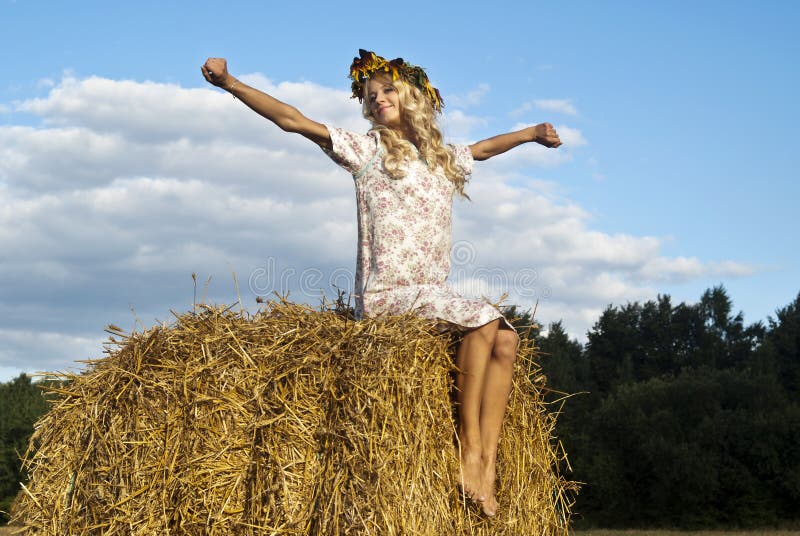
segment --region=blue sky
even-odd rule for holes
[[[317,302],[316,288],[345,285],[354,264],[355,212],[351,180],[308,142],[282,133],[203,81],[198,69],[208,55],[228,58],[232,72],[294,105],[314,119],[364,131],[356,102],[348,98],[347,66],[360,47],[425,66],[445,98],[444,131],[455,142],[473,141],[526,124],[549,121],[558,127],[566,143],[556,153],[526,147],[477,166],[468,191],[474,202],[456,202],[454,284],[466,294],[498,298],[507,286],[510,300],[527,309],[537,301],[539,322],[562,319],[572,334],[581,339],[605,306],[670,294],[675,302],[697,300],[704,289],[722,283],[748,323],[767,318],[800,292],[798,241],[798,74],[800,7],[796,2],[494,2],[490,9],[477,4],[416,2],[367,4],[239,2],[0,2],[0,49],[0,297],[0,381],[26,371],[65,369],[73,360],[100,356],[105,324],[146,327],[192,306],[192,271],[208,284],[207,299],[226,304],[237,299],[232,274],[236,272],[243,303],[255,310],[255,296],[279,289],[298,301]]]

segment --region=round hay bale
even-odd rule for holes
[[[205,307],[178,317],[174,323],[127,335],[116,332],[106,356],[78,375],[64,375],[65,387],[52,389],[56,397],[53,407],[37,424],[24,463],[30,479],[12,509],[12,524],[42,535],[263,534],[333,535],[550,534],[567,532],[573,486],[556,471],[565,456],[552,436],[555,415],[547,412],[540,393],[543,378],[534,365],[532,343],[524,341],[498,456],[499,516],[488,521],[456,491],[458,459],[451,399],[453,372],[452,339],[436,332],[432,324],[412,315],[355,321],[338,314],[280,301],[253,315],[224,308]]]

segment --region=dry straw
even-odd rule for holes
[[[458,458],[451,404],[453,370],[451,338],[436,333],[430,323],[410,315],[355,321],[333,311],[318,311],[279,299],[253,315],[224,308],[205,307],[177,317],[175,323],[128,335],[115,328],[106,358],[93,362],[82,375],[64,375],[65,387],[55,389],[54,407],[37,423],[24,463],[31,480],[14,505],[12,522],[26,533],[45,535],[147,535],[162,534],[411,535],[566,534],[575,487],[557,472],[566,458],[552,435],[555,418],[542,400],[543,377],[534,363],[532,342],[523,343],[499,453],[498,470],[499,513],[495,519],[486,519],[457,492]]]

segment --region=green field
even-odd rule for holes
[[[728,534],[734,534],[738,536],[800,536],[800,531],[792,530],[782,530],[772,529],[735,531],[713,530],[683,531],[675,530],[614,530],[598,529],[596,530],[589,530],[573,531],[574,536],[722,536]]]

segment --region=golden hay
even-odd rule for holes
[[[45,535],[262,534],[333,535],[344,534],[401,535],[567,534],[574,485],[557,473],[565,455],[552,437],[554,416],[546,411],[540,392],[544,380],[532,360],[533,344],[524,341],[499,452],[498,473],[499,513],[488,521],[457,492],[458,453],[454,440],[451,394],[453,371],[451,338],[436,333],[430,323],[410,315],[354,322],[332,311],[318,311],[283,301],[271,303],[254,315],[209,306],[177,317],[175,324],[119,337],[107,354],[80,375],[65,375],[67,386],[57,390],[55,406],[38,422],[24,463],[31,480],[15,502],[12,522],[28,533]]]

